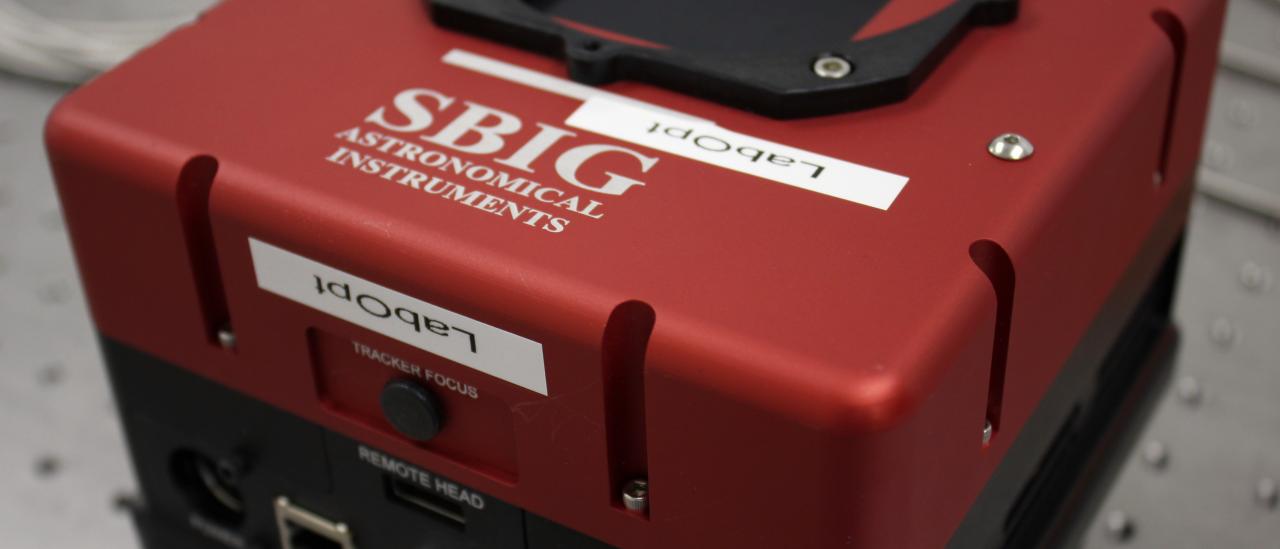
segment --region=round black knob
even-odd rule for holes
[[[429,390],[413,382],[401,379],[391,381],[385,385],[381,393],[380,402],[384,416],[399,433],[409,439],[419,442],[429,441],[437,435],[443,426],[443,416],[438,398]]]

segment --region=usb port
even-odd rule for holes
[[[437,518],[443,523],[459,530],[465,529],[466,518],[462,504],[416,485],[393,477],[386,477],[388,497],[395,502]]]
[[[282,496],[275,499],[275,508],[282,549],[355,549],[351,532],[346,524],[332,521],[293,504],[288,498]]]

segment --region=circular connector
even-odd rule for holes
[[[174,482],[193,509],[208,518],[229,525],[237,525],[243,522],[245,514],[244,502],[237,482],[220,474],[218,464],[210,458],[191,450],[180,450],[175,452],[170,461],[170,468]]]

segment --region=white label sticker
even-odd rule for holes
[[[580,100],[585,103],[565,122],[570,126],[739,172],[883,210],[890,208],[910,178],[727,130],[708,120],[563,79],[456,48],[445,55],[442,60],[447,64],[544,91]]]
[[[258,284],[262,289],[404,343],[544,395],[548,395],[542,344],[368,281],[250,237],[249,242]]]
[[[906,177],[734,132],[711,123],[704,123],[599,95],[588,97],[565,123],[570,126],[683,157],[837,198],[885,210],[889,208],[908,181]]]

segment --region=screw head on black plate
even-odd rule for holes
[[[853,70],[853,66],[847,59],[832,55],[828,55],[820,58],[815,61],[812,68],[815,74],[820,77],[826,79],[841,79],[849,75]]]
[[[384,386],[379,400],[385,419],[404,437],[417,442],[428,442],[439,433],[443,425],[443,416],[438,398],[428,389],[408,380],[393,380]]]

